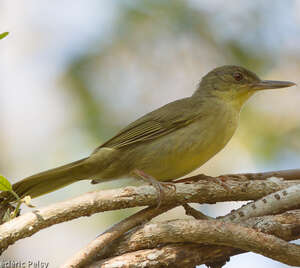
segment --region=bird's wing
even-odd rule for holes
[[[144,116],[132,123],[122,130],[115,136],[106,142],[96,149],[96,151],[101,148],[105,147],[114,148],[119,148],[136,143],[149,140],[155,139],[159,137],[167,134],[177,129],[189,124],[201,116],[200,109],[195,105],[193,101],[187,101],[191,98],[185,98],[168,104]],[[197,102],[197,106],[201,105],[201,103]]]

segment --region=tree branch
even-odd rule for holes
[[[286,180],[296,180],[300,179],[300,169],[292,169],[288,170],[285,170],[275,171],[256,173],[249,173],[229,174],[224,176],[228,177],[239,177],[244,178],[250,180],[264,180],[271,177],[283,178]]]
[[[175,267],[193,268],[199,264],[205,264],[214,261],[224,261],[224,256],[235,255],[241,253],[241,251],[237,249],[219,246],[206,246],[190,243],[173,244],[162,246],[158,248],[140,250],[124,254],[119,256],[95,262],[92,264],[85,267],[88,268],[111,268],[115,267],[122,268],[142,268],[149,267],[153,268],[172,267],[177,268]]]
[[[274,214],[291,209],[298,207],[300,207],[300,184],[294,185],[287,188],[268,195],[254,202],[249,203],[236,210],[233,211],[227,215],[222,217],[217,218],[228,222],[239,222],[244,219],[249,219],[247,218],[271,214]]]
[[[208,220],[174,220],[161,223],[149,223],[123,236],[112,244],[109,245],[110,251],[110,256],[120,256],[96,262],[92,267],[114,267],[106,265],[122,260],[122,265],[117,267],[142,267],[138,265],[147,259],[153,263],[158,261],[172,265],[173,260],[178,266],[183,265],[183,262],[189,262],[192,266],[223,259],[228,256],[248,251],[252,251],[282,262],[291,265],[300,266],[300,246],[288,243],[281,239],[289,240],[300,238],[300,210],[290,212],[287,212],[280,215],[258,217],[242,222],[242,226],[234,224]],[[167,245],[162,248],[154,248],[161,244],[176,243],[182,242],[218,244],[223,247],[196,245]],[[193,253],[183,260],[179,261],[182,256],[182,251],[184,256],[193,249]],[[270,234],[265,234],[248,227],[255,227],[265,232]],[[282,239],[269,235],[274,234],[282,238]],[[233,249],[232,247],[239,248],[240,250]],[[207,255],[207,251],[212,253]],[[225,248],[224,245],[229,246]]]
[[[97,253],[104,249],[106,245],[108,245],[119,237],[126,232],[136,226],[142,224],[163,213],[175,207],[176,206],[168,205],[170,206],[159,207],[161,208],[152,207],[144,209],[113,226],[99,236],[86,247],[80,251],[63,265],[62,268],[77,267],[75,268],[83,267],[92,261],[96,257]]]
[[[227,215],[223,217],[219,217],[219,220],[225,221],[240,222],[242,219],[244,223],[245,220],[251,217],[260,216],[266,214],[273,214],[276,212],[282,211],[284,209],[289,209],[295,206],[300,204],[300,185],[295,185],[288,188],[269,195],[255,202],[246,205],[236,211],[232,212]],[[182,205],[185,209],[187,214],[193,216],[197,219],[207,219],[209,220],[214,219],[205,215],[186,204]],[[100,252],[101,256],[105,256],[105,252]],[[261,219],[260,221],[260,226],[262,226]],[[270,227],[270,222],[268,222],[268,226]],[[245,222],[243,225],[245,226]]]
[[[84,216],[88,216],[100,212],[138,206],[154,206],[157,202],[157,193],[153,186],[141,186],[139,187],[127,187],[119,189],[91,192],[78,197],[27,213],[10,221],[5,223],[0,226],[0,250],[2,252],[10,245],[18,240],[32,235],[40,230],[56,224]],[[201,181],[190,183],[192,182],[180,183],[176,184],[176,191],[168,190],[165,195],[167,197],[162,201],[162,205],[175,205],[192,202],[203,203],[214,203],[222,201],[255,200],[275,191],[300,183],[298,181],[268,180],[264,181],[247,181],[227,180],[226,182],[230,187],[232,191],[227,191],[221,186],[209,180],[199,180]]]

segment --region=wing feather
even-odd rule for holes
[[[191,102],[186,101],[188,98],[170,103],[142,117],[129,125],[112,138],[106,142],[96,149],[96,151],[100,148],[106,147],[113,148],[117,149],[125,146],[144,141],[155,139],[162,136],[174,131],[179,128],[180,128],[189,124],[201,116],[201,113],[199,113],[199,107],[195,107]]]

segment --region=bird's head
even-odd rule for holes
[[[204,76],[201,81],[198,88],[194,94],[194,95],[198,95],[200,93],[204,93],[221,98],[229,102],[229,101],[239,106],[240,106],[251,96],[256,92],[261,90],[270,89],[274,89],[288,87],[295,85],[295,83],[287,81],[282,81],[262,80],[254,73],[242,67],[238,66],[229,65],[225,65],[214,69]]]

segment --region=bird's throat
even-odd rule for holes
[[[255,92],[253,91],[242,91],[238,92],[235,90],[230,90],[225,92],[223,91],[215,91],[214,90],[213,95],[221,100],[228,105],[233,107],[234,108],[239,111],[245,103]]]

